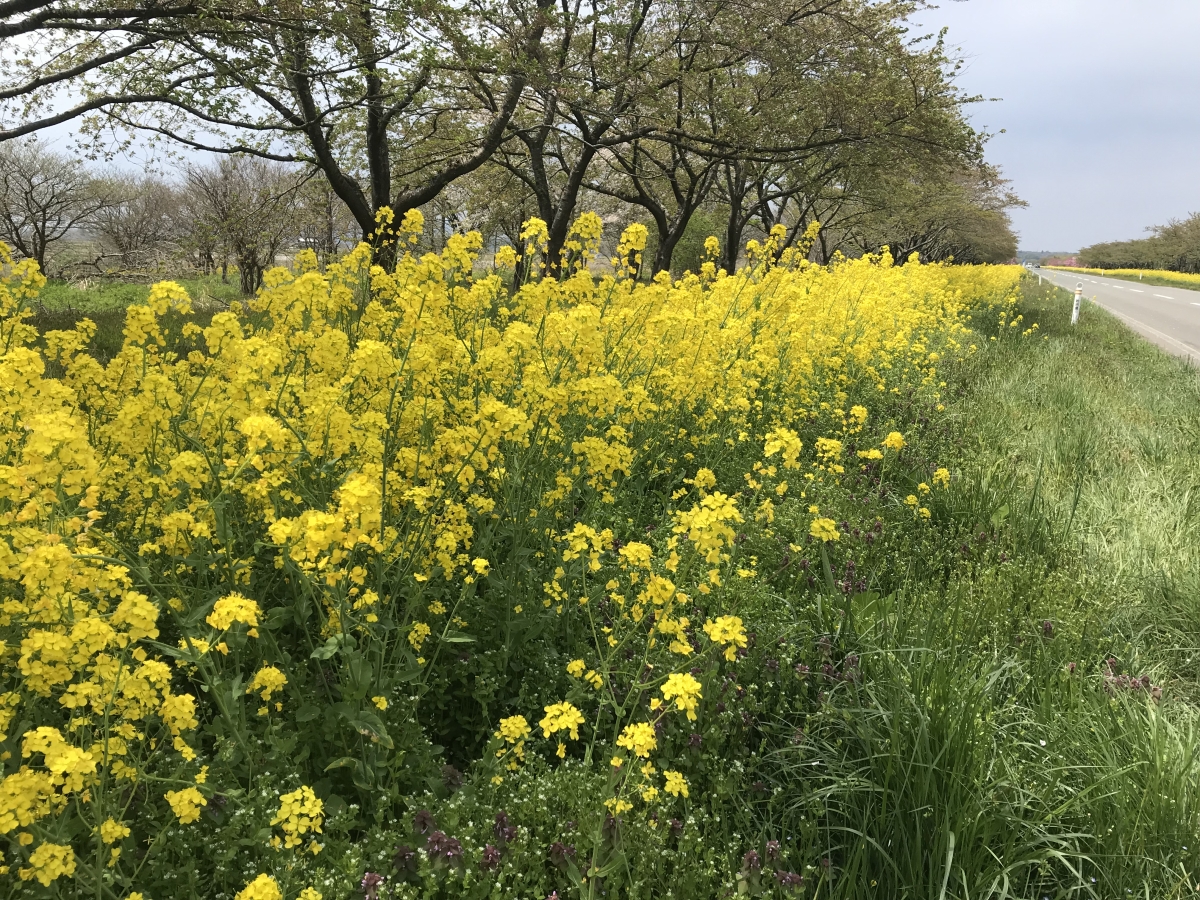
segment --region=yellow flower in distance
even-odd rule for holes
[[[736,660],[737,649],[745,649],[748,645],[748,640],[742,619],[736,616],[722,616],[713,621],[706,622],[703,629],[712,642],[725,647],[724,655],[727,661]]]

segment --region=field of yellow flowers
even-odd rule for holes
[[[904,584],[943,581],[973,560],[964,590],[1007,559],[994,508],[954,497],[948,376],[991,347],[1038,337],[1014,310],[1021,269],[897,265],[887,254],[818,267],[770,238],[750,245],[745,269],[638,280],[645,229],[628,228],[605,275],[588,268],[599,252],[600,220],[584,215],[560,265],[547,269],[544,224],[528,222],[522,246],[481,264],[478,235],[454,236],[440,255],[414,252],[422,222],[414,214],[380,229],[399,249],[394,270],[379,268],[365,245],[321,271],[311,254],[269,274],[259,296],[195,325],[186,291],[167,281],[127,311],[122,351],[103,365],[88,351],[93,325],[41,334],[26,321],[43,279],[31,264],[0,258],[0,485],[0,836],[5,842],[0,895],[115,898],[216,897],[243,900],[451,897],[865,896],[910,877],[880,864],[837,818],[853,805],[812,780],[832,776],[839,729],[893,728],[892,750],[909,738],[900,710],[889,723],[872,716],[871,684],[917,684],[895,652],[872,656],[868,636],[946,620],[900,609]],[[1051,854],[1017,847],[999,864],[1012,884],[1054,884]],[[965,825],[936,829],[910,872],[932,853],[987,860]],[[886,796],[866,757],[836,774],[839,784]],[[999,725],[967,685],[952,705]]]
[[[1200,274],[1154,269],[1096,269],[1077,267],[1068,267],[1048,266],[1044,268],[1071,273],[1088,274],[1132,280],[1147,280],[1151,283],[1200,289]]]

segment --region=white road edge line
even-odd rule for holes
[[[1170,299],[1168,300],[1175,299],[1175,298],[1168,296],[1155,294],[1154,297],[1162,299]]]
[[[1140,293],[1144,293],[1144,291],[1136,289],[1131,289],[1133,288],[1129,289],[1133,292]]]
[[[1144,323],[1101,303],[1096,302],[1098,305],[1124,321],[1136,330],[1143,329],[1154,334],[1182,350],[1188,358],[1193,359],[1197,357],[1200,352],[1197,348],[1180,341]]]

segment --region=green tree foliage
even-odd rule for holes
[[[908,171],[948,189],[963,172],[979,172],[985,137],[969,128],[962,111],[969,98],[954,85],[957,66],[940,40],[914,40],[907,21],[921,0],[400,0],[287,0],[142,0],[118,7],[95,0],[0,1],[0,54],[10,78],[0,94],[0,141],[77,118],[93,146],[114,148],[138,138],[314,170],[363,236],[371,236],[381,207],[403,213],[418,206],[446,221],[484,220],[510,241],[522,218],[535,214],[548,224],[548,260],[554,266],[580,207],[607,197],[620,217],[644,216],[655,237],[651,271],[672,269],[674,252],[698,210],[722,217],[723,266],[731,270],[746,239],[782,223],[790,246],[814,220],[843,238],[819,250],[852,252],[882,229],[851,226],[880,203],[863,199],[870,186]]]
[[[1149,237],[1137,240],[1100,243],[1084,248],[1079,255],[1081,265],[1092,268],[1111,269],[1127,268],[1168,270],[1194,274],[1200,272],[1200,214],[1194,213],[1184,220],[1173,220],[1166,225],[1151,228]]]

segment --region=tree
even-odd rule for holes
[[[1008,214],[1009,209],[1026,205],[1009,189],[1008,184],[994,167],[982,165],[946,175],[939,173],[930,178],[908,177],[876,180],[869,202],[874,202],[871,212],[861,220],[851,237],[861,252],[873,252],[886,245],[899,261],[916,252],[926,261],[954,260],[962,264],[1006,262],[1016,257],[1017,243]]]
[[[1162,269],[1190,273],[1200,272],[1200,214],[1193,213],[1184,220],[1171,220],[1167,225],[1150,227],[1151,236],[1137,240],[1101,243],[1084,248],[1080,254],[1080,263],[1086,267],[1108,268]]]
[[[120,72],[153,62],[172,33],[202,12],[201,4],[185,0],[130,0],[117,4],[101,0],[0,0],[0,65],[7,79],[0,91],[0,142],[16,139],[112,106],[150,100],[116,78]]]
[[[332,189],[327,180],[317,172],[313,172],[303,182],[296,194],[293,215],[294,241],[301,247],[312,249],[322,261],[329,262],[358,241],[362,234],[349,210]]]
[[[660,13],[656,26],[667,34],[666,52],[656,51],[654,90],[630,113],[637,118],[619,124],[630,137],[601,152],[612,174],[591,181],[591,188],[646,210],[657,228],[655,272],[671,268],[674,250],[697,211],[716,198],[725,209],[723,266],[734,269],[748,229],[765,231],[785,223],[788,245],[829,208],[825,201],[840,193],[835,186],[849,168],[863,169],[868,162],[882,171],[920,159],[923,165],[960,166],[979,157],[982,143],[960,113],[966,98],[953,87],[954,66],[940,40],[927,45],[910,40],[902,23],[916,5],[905,2],[866,3],[849,0],[747,0],[734,4],[716,1],[684,4],[677,14]]]
[[[88,128],[167,139],[190,148],[310,166],[319,169],[366,236],[374,232],[376,212],[388,205],[398,214],[431,201],[450,183],[484,164],[499,146],[527,83],[527,70],[536,56],[555,0],[285,0],[147,0],[122,10],[97,2],[65,3],[0,0],[0,36],[37,33],[48,50],[17,68],[18,84],[0,96],[16,103],[28,121],[0,132],[0,139],[78,115],[89,115]],[[84,98],[57,115],[30,116],[67,86]],[[80,59],[77,65],[61,63],[62,58]],[[24,7],[38,8],[21,17]]]
[[[94,215],[91,229],[101,241],[101,255],[98,261],[116,259],[124,270],[162,269],[167,257],[177,254],[181,233],[185,227],[180,218],[180,190],[157,177],[126,176],[109,177],[103,181],[103,191],[110,201]]]
[[[971,100],[953,85],[958,66],[948,55],[942,38],[929,42],[911,39],[905,23],[918,4],[904,2],[828,4],[815,11],[796,0],[794,10],[781,12],[786,23],[799,18],[793,27],[775,27],[770,38],[753,43],[752,62],[744,72],[727,73],[738,80],[717,94],[744,98],[732,108],[742,117],[732,133],[757,129],[760,135],[753,144],[724,158],[717,193],[727,210],[723,266],[733,269],[747,228],[754,223],[765,232],[773,225],[790,222],[789,242],[814,219],[825,224],[822,215],[843,211],[842,200],[849,177],[865,181],[896,171],[950,172],[981,161],[984,141],[964,120],[963,105]]]
[[[302,179],[295,171],[281,165],[246,157],[223,157],[215,165],[190,167],[186,174],[188,185],[198,201],[199,225],[205,233],[214,235],[224,251],[237,261],[243,295],[250,296],[261,286],[263,273],[273,262],[286,238],[294,235],[293,213]]]
[[[961,115],[968,98],[953,85],[957,69],[941,41],[913,39],[905,23],[924,0],[284,0],[131,0],[120,8],[92,0],[0,0],[0,48],[6,48],[14,85],[0,94],[0,139],[79,115],[90,137],[107,130],[124,141],[136,134],[222,155],[244,156],[318,172],[328,200],[323,223],[311,220],[305,243],[333,247],[329,225],[334,209],[346,209],[363,237],[372,238],[379,209],[425,208],[433,245],[451,228],[482,220],[512,236],[515,215],[537,214],[549,225],[549,262],[556,266],[581,201],[602,196],[645,212],[655,227],[653,268],[665,271],[697,211],[723,207],[724,265],[733,269],[746,236],[783,223],[792,242],[812,220],[828,225],[819,252],[875,208],[866,188],[874,174],[921,171],[921,183],[969,170],[981,160],[983,142]]]
[[[522,105],[509,124],[509,136],[495,160],[526,185],[548,230],[547,258],[552,268],[558,265],[590,170],[598,157],[659,127],[654,120],[643,121],[649,99],[670,85],[673,75],[660,69],[659,62],[671,49],[671,15],[679,4],[665,0],[572,0],[563,3],[546,36],[545,44],[552,49],[542,54]]]
[[[88,173],[80,161],[53,152],[38,141],[0,143],[0,238],[24,257],[35,260],[43,272],[47,272],[48,250],[80,227],[91,222],[94,216],[110,202],[97,180]]]

